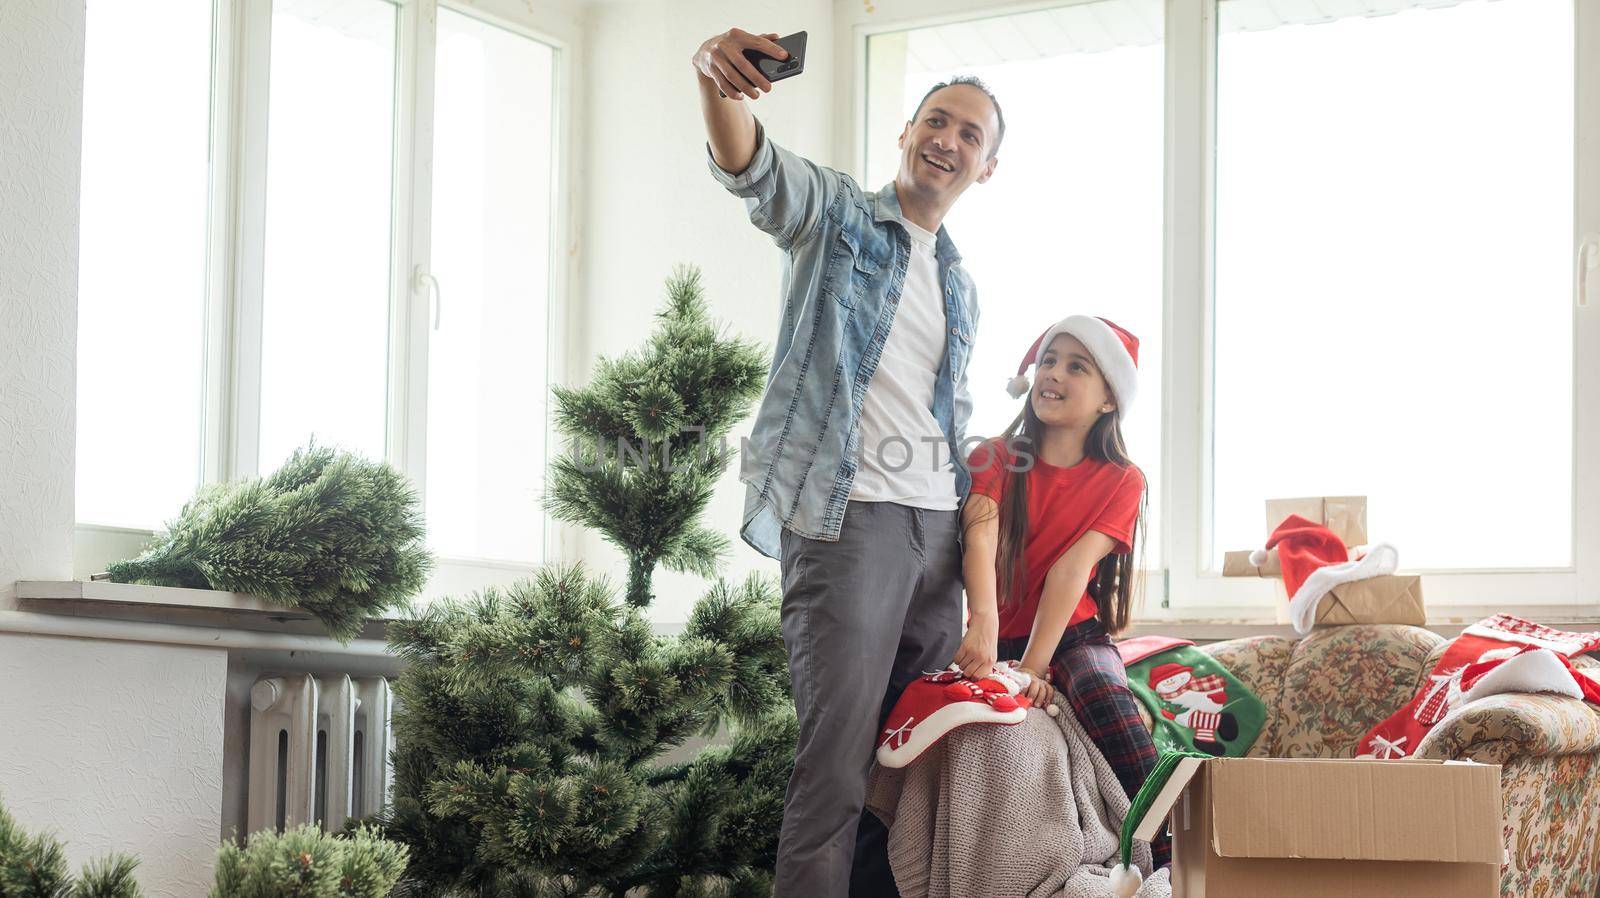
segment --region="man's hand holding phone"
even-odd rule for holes
[[[784,63],[791,58],[791,52],[777,43],[780,37],[777,33],[756,35],[734,27],[728,32],[711,37],[700,46],[692,57],[692,63],[701,76],[714,82],[724,96],[735,100],[760,98],[761,93],[772,91],[772,82],[756,62],[762,55]],[[794,74],[799,71],[785,71],[779,78]]]

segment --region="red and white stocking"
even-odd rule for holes
[[[1503,613],[1469,626],[1448,648],[1415,697],[1407,705],[1372,729],[1357,746],[1357,757],[1392,759],[1410,756],[1427,733],[1452,710],[1463,705],[1463,680],[1469,689],[1488,677],[1490,669],[1511,658],[1538,649],[1565,659],[1600,648],[1600,632],[1576,633],[1553,629]],[[1570,677],[1552,677],[1547,659],[1520,660],[1513,668],[1490,679],[1490,686],[1477,690],[1473,698],[1489,694],[1489,689],[1500,691],[1563,691],[1576,687]],[[1495,687],[1497,681],[1503,686],[1520,683],[1536,686],[1541,683],[1556,683],[1555,689],[1526,688],[1514,689]],[[1600,687],[1596,687],[1595,695],[1600,698]]]

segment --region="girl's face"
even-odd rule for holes
[[[1086,430],[1103,414],[1114,410],[1115,404],[1103,375],[1082,343],[1070,335],[1060,334],[1055,336],[1038,360],[1030,398],[1035,414],[1045,425],[1070,427]]]

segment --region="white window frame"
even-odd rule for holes
[[[1215,143],[1216,0],[1167,0],[1164,37],[1165,79],[1164,369],[1161,521],[1165,568],[1143,571],[1143,605],[1137,617],[1154,620],[1284,620],[1280,584],[1257,578],[1224,578],[1212,565],[1212,426]],[[1573,564],[1565,568],[1502,570],[1422,570],[1430,622],[1473,620],[1497,611],[1568,620],[1600,617],[1600,441],[1600,298],[1578,307],[1574,283]],[[858,3],[836,7],[834,38],[847,51],[836,54],[835,108],[848,111],[835,143],[835,159],[859,173],[865,169],[867,113],[867,42],[875,34],[1066,6],[1096,0],[1049,0],[1019,3],[1002,0],[875,0],[872,13]],[[1574,269],[1583,237],[1600,235],[1600,4],[1576,0]],[[1595,274],[1589,295],[1600,297],[1600,273]],[[1485,538],[1492,538],[1494,524],[1485,522]]]
[[[441,6],[548,45],[554,50],[551,255],[547,328],[549,384],[566,382],[573,326],[567,303],[576,257],[565,249],[577,233],[570,185],[581,129],[574,74],[582,69],[582,0],[559,0],[536,5],[503,0],[440,3],[436,0],[388,0],[398,9],[385,460],[410,476],[421,497],[426,497],[428,343],[435,296],[418,273],[430,270],[433,94],[437,13]],[[268,95],[272,0],[213,0],[210,199],[208,203],[204,381],[200,483],[214,483],[256,475],[258,466]],[[533,565],[567,556],[572,533],[547,516],[541,558],[512,561],[440,557],[426,594],[431,597],[524,578]],[[76,526],[75,575],[83,578],[104,569],[108,561],[133,556],[154,534],[148,530],[80,523]],[[557,445],[546,421],[546,446]]]

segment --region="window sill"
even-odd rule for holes
[[[20,581],[16,583],[16,610],[0,611],[0,632],[183,645],[223,649],[233,652],[287,654],[294,656],[365,658],[376,673],[396,671],[400,663],[387,653],[386,620],[369,621],[359,636],[347,644],[338,643],[308,611],[275,605],[251,595],[210,590],[75,580],[71,581]]]
[[[1206,643],[1258,636],[1278,636],[1297,640],[1301,638],[1289,624],[1282,624],[1266,619],[1196,619],[1173,618],[1162,620],[1144,620],[1132,624],[1119,638],[1158,635],[1189,639],[1199,643]],[[1514,613],[1539,623],[1559,629],[1583,632],[1600,630],[1600,617],[1581,617],[1570,614],[1532,614],[1525,610],[1511,609],[1506,613]],[[1464,616],[1432,616],[1424,628],[1448,639],[1455,638],[1468,626],[1497,612],[1488,611]]]

